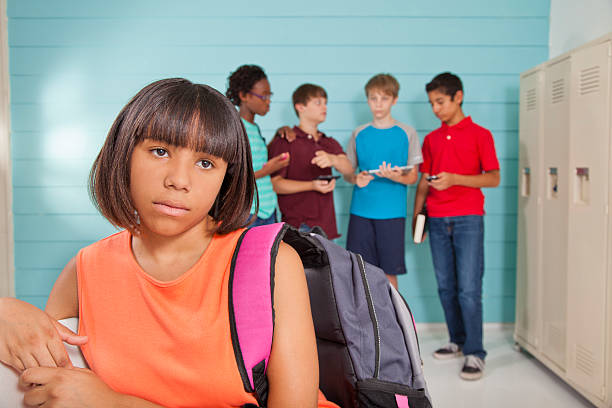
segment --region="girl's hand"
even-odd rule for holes
[[[454,173],[441,172],[436,175],[437,179],[429,181],[428,184],[429,186],[434,188],[439,191],[447,189],[455,184],[454,179]]]
[[[374,176],[369,173],[366,171],[362,171],[356,175],[355,182],[355,183],[358,187],[362,188],[368,185],[370,181],[374,179]]]
[[[41,366],[48,367],[73,367],[62,342],[63,341],[73,345],[81,345],[87,342],[87,336],[79,336],[60,324],[43,311],[25,302],[11,298],[0,298],[0,361],[20,372],[28,368]]]
[[[267,162],[265,163],[263,167],[268,174],[272,174],[284,167],[288,165],[290,161],[290,152],[284,152],[272,158]]]
[[[117,406],[122,396],[112,390],[90,370],[79,368],[59,368],[37,367],[28,369],[21,374],[19,381],[21,388],[25,390],[24,403],[31,406],[56,406],[64,408],[103,407],[110,407]]]
[[[323,194],[326,194],[334,190],[336,181],[337,180],[333,179],[329,181],[327,180],[313,180],[312,182],[313,186],[313,190]]]
[[[379,177],[383,177],[397,182],[402,175],[402,171],[396,166],[392,168],[390,164],[388,164],[384,161],[379,167],[378,172],[376,173]]]

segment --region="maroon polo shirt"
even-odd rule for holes
[[[302,181],[311,181],[322,175],[332,175],[332,168],[322,168],[310,163],[315,156],[315,152],[321,150],[331,154],[345,154],[342,148],[338,142],[322,133],[317,142],[312,135],[307,134],[297,126],[293,128],[297,138],[291,143],[277,135],[268,146],[269,159],[285,152],[290,152],[290,162],[288,166],[271,175],[271,177],[279,175],[286,179]],[[324,230],[330,240],[339,237],[336,224],[333,196],[333,192],[323,194],[316,191],[308,191],[299,193],[278,195],[278,201],[283,221],[298,228],[303,223],[312,226],[318,225]]]
[[[422,148],[423,162],[420,166],[420,172],[432,175],[445,172],[467,175],[475,175],[494,170],[499,170],[499,163],[496,155],[493,137],[490,131],[474,123],[469,116],[454,126],[449,126],[443,123],[441,127],[433,131],[425,137]],[[453,186],[445,190],[439,191],[433,188],[429,188],[427,198],[427,212],[430,217],[445,217],[484,214],[484,197],[480,189],[463,186]]]

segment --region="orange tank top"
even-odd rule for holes
[[[177,279],[167,282],[158,281],[144,272],[135,259],[131,250],[131,234],[127,231],[120,232],[83,249],[77,255],[77,266],[79,309],[79,334],[89,336],[89,342],[81,348],[91,369],[115,391],[139,397],[166,407],[238,407],[248,403],[256,403],[255,398],[244,390],[235,359],[230,333],[228,306],[228,281],[232,254],[242,230],[238,230],[226,235],[215,235],[204,253],[195,265]]]

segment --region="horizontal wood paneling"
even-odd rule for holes
[[[424,86],[437,72],[450,70],[461,75],[465,88],[464,110],[478,123],[493,131],[503,179],[499,188],[486,190],[484,312],[486,321],[513,321],[518,159],[518,73],[547,59],[549,0],[405,2],[386,0],[375,2],[341,0],[333,2],[316,0],[305,3],[236,1],[220,2],[143,0],[92,2],[72,0],[8,0],[10,60],[12,148],[13,161],[16,286],[18,297],[43,307],[55,277],[80,248],[116,231],[90,203],[86,186],[89,169],[118,111],[143,86],[162,77],[182,76],[224,91],[228,74],[244,62],[264,66],[275,94],[269,115],[257,120],[268,140],[278,126],[297,123],[290,101],[293,90],[304,81],[323,85],[329,94],[328,119],[320,128],[345,146],[354,127],[371,120],[362,87],[375,72],[392,72],[401,84],[400,97],[393,116],[417,129],[420,139],[439,125],[428,104]],[[428,245],[413,245],[408,238],[405,255],[409,274],[400,278],[400,286],[420,323],[443,321]],[[346,233],[352,187],[339,181],[335,199],[340,233]],[[414,187],[408,187],[409,203],[414,199]],[[344,245],[345,235],[337,243]]]
[[[225,74],[246,61],[264,66],[270,74],[289,73],[304,75],[336,73],[369,74],[385,71],[396,73],[424,72],[452,70],[461,73],[517,74],[526,69],[541,62],[547,51],[547,46],[380,46],[364,47],[360,45],[342,46],[169,46],[147,46],[136,48],[119,46],[113,47],[44,47],[10,48],[10,71],[22,74],[41,74],[49,70],[50,75],[62,73],[66,71],[87,72],[92,75],[112,75],[123,74],[138,75],[147,74],[153,79],[176,76],[189,76],[200,73]],[[279,55],[283,58],[267,58],[266,55]]]
[[[539,19],[457,18],[355,17],[351,18],[343,17],[284,18],[264,17],[223,17],[207,20],[204,25],[201,18],[147,18],[129,19],[118,17],[74,20],[67,24],[65,19],[47,19],[41,26],[41,20],[25,19],[12,20],[9,29],[14,33],[9,44],[14,47],[41,47],[106,46],[111,38],[121,39],[122,46],[200,46],[204,45],[247,46],[284,45],[303,46],[316,45],[329,47],[358,44],[362,46],[421,45],[451,45],[464,46],[477,45],[526,46],[547,46],[547,28]],[[231,27],[266,27],[255,36],[245,36],[242,30]],[[421,34],[428,31],[427,37]]]
[[[108,0],[104,2],[84,2],[80,0],[56,0],[51,4],[45,0],[14,0],[7,3],[7,13],[10,18],[93,18],[114,17],[133,18],[154,17],[165,18],[178,16],[183,17],[213,18],[225,16],[292,16],[306,18],[321,16],[327,17],[366,16],[376,17],[387,16],[424,16],[460,18],[476,16],[497,16],[505,18],[523,17],[548,19],[550,7],[548,1],[517,0],[511,1],[503,1],[473,0],[461,2],[446,0],[431,2],[420,1],[404,2],[393,0],[381,0],[374,3],[365,1],[341,0],[331,2],[326,0],[313,0],[301,3],[276,1],[256,2],[249,0],[238,0],[230,2],[218,2],[195,0],[182,0],[178,3],[161,0],[135,0],[127,2],[120,0]]]

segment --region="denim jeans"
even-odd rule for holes
[[[276,210],[274,210],[271,216],[267,218],[263,218],[257,217],[253,214],[252,213],[251,218],[252,220],[254,216],[255,220],[251,226],[253,227],[257,226],[266,225],[272,224],[277,222],[276,214]]]
[[[484,360],[487,354],[483,347],[482,334],[483,317],[482,306],[482,281],[484,269],[484,230],[483,217],[475,215],[467,216],[443,217],[430,217],[428,222],[430,245],[438,287],[438,291],[450,336],[450,341],[462,347],[464,355],[475,355]]]

